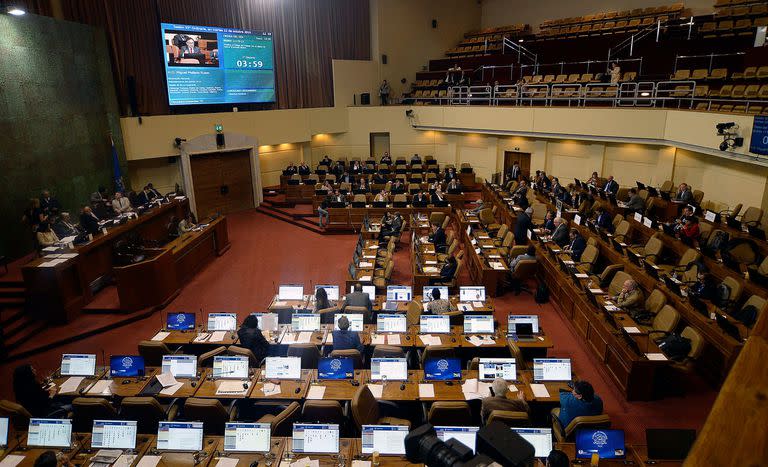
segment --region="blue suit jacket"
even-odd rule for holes
[[[357,332],[346,330],[334,330],[332,334],[333,338],[333,350],[341,350],[354,349],[359,350],[362,356],[364,350]]]
[[[603,414],[603,402],[596,394],[592,401],[588,402],[578,399],[571,392],[562,392],[560,395],[560,410],[559,419],[563,428],[567,427],[570,422],[575,418],[581,416],[590,416]]]

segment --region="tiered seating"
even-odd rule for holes
[[[683,4],[677,4],[616,12],[608,12],[592,14],[583,16],[546,21],[540,25],[540,33],[535,40],[541,40],[567,38],[608,35],[614,34],[633,33],[650,26],[659,21],[663,22],[680,17],[683,11]]]
[[[768,96],[768,66],[748,67],[742,70],[731,73],[728,80],[728,70],[724,68],[719,68],[709,71],[705,69],[696,69],[692,70],[684,69],[677,70],[671,77],[672,80],[689,80],[696,81],[696,87],[694,91],[694,97],[708,102],[697,102],[695,110],[704,110],[754,114],[768,113],[768,108],[759,103],[747,105],[746,101],[767,100]]]
[[[717,0],[715,4],[715,13],[712,21],[708,21],[702,24],[699,28],[699,34],[704,38],[708,38],[742,36],[750,36],[753,32],[753,28],[759,26],[768,26],[768,4],[765,2],[757,2],[737,0]]]
[[[530,26],[526,24],[519,24],[515,25],[504,26],[476,31],[471,31],[465,34],[465,38],[455,47],[446,51],[446,55],[450,57],[465,57],[480,56],[501,53],[504,38],[515,38],[530,32]]]

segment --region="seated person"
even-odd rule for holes
[[[327,167],[329,167],[332,165],[332,161],[327,154],[326,154],[320,162],[319,165],[323,165]]]
[[[544,222],[542,226],[545,232],[549,234],[553,232],[555,228],[554,222],[555,212],[550,210],[548,210],[545,216]]]
[[[342,310],[349,306],[360,307],[364,307],[370,312],[373,306],[368,293],[363,292],[363,288],[362,284],[358,282],[354,285],[353,292],[345,295],[343,302]]]
[[[571,258],[576,262],[579,262],[582,254],[586,247],[586,242],[577,229],[575,228],[570,230],[569,236],[571,241],[564,249],[565,251],[570,253]]]
[[[441,185],[439,181],[435,180],[433,182],[429,184],[428,189],[429,194],[434,194],[437,190],[441,189]]]
[[[374,175],[373,182],[376,184],[385,184],[389,181],[388,180],[385,175],[385,174],[380,171]]]
[[[116,192],[113,199],[111,204],[114,211],[118,215],[133,211],[133,209],[128,198],[124,197],[122,193]]]
[[[679,233],[685,224],[687,218],[693,216],[693,207],[689,205],[683,206],[683,208],[679,217],[672,222],[665,223],[672,228],[675,233]]]
[[[412,200],[412,204],[415,205],[425,205],[429,204],[429,196],[427,193],[423,192],[419,192],[414,195]]]
[[[289,176],[299,173],[296,167],[293,163],[290,163],[283,172],[284,175]]]
[[[339,176],[337,176],[337,183],[350,183],[350,184],[354,183],[354,177],[348,172],[344,172]]]
[[[362,357],[364,350],[364,348],[360,340],[358,332],[352,331],[349,330],[350,324],[349,320],[346,316],[342,316],[338,321],[339,330],[335,330],[332,332],[333,342],[333,350],[340,350],[355,349],[359,351]]]
[[[438,225],[436,229],[429,238],[429,241],[434,244],[435,250],[438,253],[445,253],[447,247],[446,243],[447,239],[446,234],[442,227],[442,225]]]
[[[302,162],[298,168],[298,173],[303,176],[306,175],[310,175],[311,171],[310,167],[305,163],[307,162]]]
[[[405,193],[405,185],[403,184],[401,179],[396,179],[392,184],[390,190],[391,193],[396,194],[400,194]]]
[[[631,188],[629,191],[629,199],[626,205],[626,209],[630,211],[637,212],[642,214],[644,212],[645,204],[643,200],[640,196],[635,188]]]
[[[93,212],[90,206],[84,206],[81,213],[80,218],[80,225],[83,230],[87,233],[92,234],[97,234],[100,230],[99,222],[100,220]]]
[[[45,190],[41,193],[40,202],[40,209],[46,214],[53,214],[59,212],[61,209],[61,205],[57,199],[51,196],[50,190]]]
[[[560,392],[560,413],[558,419],[563,429],[568,426],[573,419],[580,416],[593,416],[603,414],[603,404],[601,399],[594,392],[592,385],[586,381],[576,381],[571,392]]]
[[[359,183],[355,188],[357,190],[361,191],[366,192],[370,191],[370,189],[367,178],[363,177],[361,177]]]
[[[148,204],[155,199],[154,192],[150,191],[149,186],[144,186],[142,190],[138,195],[137,202],[141,206]]]
[[[385,152],[383,156],[382,156],[380,160],[380,164],[385,164],[389,165],[392,163],[392,159],[388,152]]]
[[[383,188],[374,198],[374,202],[388,202],[388,198],[387,193]]]
[[[15,396],[15,400],[21,405],[34,417],[50,417],[58,410],[62,410],[62,404],[53,400],[57,393],[58,389],[55,384],[46,389],[46,384],[40,379],[36,370],[31,364],[22,364],[14,369],[12,385]]]
[[[596,216],[595,221],[595,225],[599,228],[604,229],[610,232],[613,232],[614,228],[610,214],[602,207],[600,206],[595,209]]]
[[[564,219],[561,217],[556,217],[553,222],[555,228],[552,233],[551,240],[561,248],[565,247],[569,241],[569,231]]]
[[[148,189],[153,196],[153,199],[162,198],[163,198],[163,196],[158,190],[154,188],[153,183],[152,184],[151,182],[147,184]]]
[[[536,252],[534,244],[530,244],[527,248],[526,252],[517,256],[509,261],[510,272],[514,272],[520,262],[524,260],[536,260]]]
[[[689,286],[688,291],[688,295],[696,297],[703,300],[712,300],[716,297],[717,287],[713,278],[703,265],[700,265],[697,270],[697,281]]]
[[[445,263],[441,268],[439,277],[430,277],[429,281],[431,286],[440,283],[444,283],[452,281],[456,273],[458,265],[456,258],[453,256],[449,256]]]
[[[318,312],[322,310],[326,310],[332,308],[332,304],[328,298],[325,288],[320,287],[315,291],[314,312]]]
[[[71,215],[67,212],[62,212],[60,216],[59,215],[52,227],[57,236],[61,239],[70,236],[76,236],[80,233],[76,225],[71,222]]]
[[[341,192],[337,189],[336,189],[331,197],[331,202],[334,203],[340,203],[345,205],[346,207],[346,197],[340,193]]]
[[[37,242],[40,248],[51,246],[59,242],[59,238],[56,234],[51,228],[50,224],[48,220],[41,222],[38,226],[36,234]]]
[[[330,182],[329,180],[325,180],[319,190],[321,190],[325,191],[330,194],[331,193],[333,192],[333,187]]]
[[[432,299],[427,306],[427,313],[438,315],[448,313],[451,311],[451,306],[450,302],[447,298],[441,298],[441,291],[437,288],[435,288],[431,291]]]
[[[570,460],[568,455],[561,450],[553,449],[549,454],[546,460],[545,467],[570,467]]]
[[[439,186],[438,186],[435,191],[431,196],[431,204],[436,204],[445,201],[445,198]]]
[[[256,358],[259,362],[268,356],[270,347],[269,343],[264,336],[258,325],[258,318],[253,315],[248,315],[237,332],[239,339],[239,346],[251,350]]]
[[[519,182],[518,186],[515,191],[512,195],[513,203],[520,205],[522,199],[525,199],[527,196],[527,181],[523,180]]]
[[[181,236],[188,232],[192,231],[196,226],[194,222],[192,212],[186,214],[186,215],[179,223],[177,228],[177,232],[179,236]]]
[[[451,167],[445,169],[444,180],[447,183],[456,178],[457,178],[457,174],[456,173],[455,168]]]
[[[411,159],[410,161],[411,165],[417,164],[421,164],[423,162],[418,154],[414,154]]]
[[[462,192],[462,188],[457,178],[454,178],[448,183],[447,188],[447,192],[451,194],[458,194]]]
[[[490,390],[491,395],[482,399],[481,404],[481,420],[483,425],[485,425],[492,411],[497,410],[517,412],[528,412],[529,408],[524,395],[524,391],[517,391],[516,398],[511,399],[506,397],[509,389],[509,383],[501,378],[496,378],[492,383]]]
[[[613,176],[612,175],[608,176],[607,181],[604,187],[603,188],[607,195],[609,193],[614,195],[615,196],[618,192],[619,188],[619,184],[615,181]]]
[[[675,196],[672,202],[684,204],[689,204],[693,202],[693,196],[689,186],[685,183],[681,183]]]
[[[383,241],[385,237],[387,237],[395,235],[399,235],[403,224],[403,220],[401,215],[399,212],[395,212],[394,215],[388,223],[382,223],[381,230],[379,234],[379,242]]]
[[[688,216],[685,220],[683,225],[676,234],[677,238],[681,240],[684,244],[689,245],[695,245],[698,240],[700,235],[699,224],[698,218],[695,216]]]
[[[541,174],[541,180],[539,185],[542,190],[546,191],[550,191],[552,186],[552,181],[544,171],[542,171]]]
[[[589,179],[587,180],[587,184],[590,185],[597,187],[600,187],[600,180],[597,172],[593,172]]]
[[[355,174],[359,174],[363,172],[363,167],[358,161],[354,161],[351,166],[349,170],[350,173]]]
[[[623,283],[622,290],[613,298],[617,307],[624,309],[632,315],[644,311],[644,297],[642,291],[635,280],[629,279]]]

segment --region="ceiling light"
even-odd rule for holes
[[[18,7],[12,6],[7,8],[7,13],[14,16],[20,16],[25,15],[26,11]]]
[[[649,92],[641,92],[641,94],[639,94],[643,97],[647,97],[651,95],[650,94]]]
[[[524,42],[524,39],[519,39],[518,42],[520,43]]]

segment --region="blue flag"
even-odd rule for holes
[[[119,161],[118,153],[113,140],[110,135],[111,146],[111,150],[113,162],[113,177],[115,185],[115,192],[124,192],[125,188],[122,175],[121,167]]]

